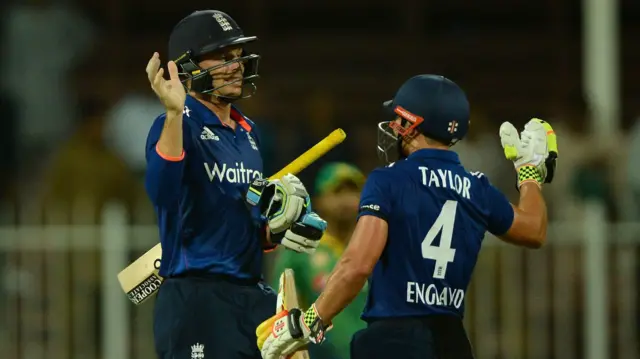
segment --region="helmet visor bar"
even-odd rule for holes
[[[378,157],[384,164],[389,164],[398,160],[399,158],[399,144],[400,138],[391,126],[392,121],[386,121],[378,123],[377,140],[377,151]]]
[[[178,73],[184,79],[181,81],[184,85],[189,80],[193,82],[200,81],[207,81],[206,88],[204,88],[199,92],[205,94],[209,94],[227,86],[242,82],[243,85],[247,84],[251,85],[259,77],[258,72],[258,67],[260,55],[254,54],[248,54],[205,69],[200,68],[193,60],[190,60],[191,66],[197,70],[189,72],[185,71],[183,66],[181,66],[182,72]],[[220,86],[216,87],[213,86],[214,77],[210,73],[224,67],[231,65],[235,63],[242,63],[244,67],[242,78],[232,81],[230,81]]]

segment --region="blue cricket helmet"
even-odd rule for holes
[[[257,90],[255,83],[259,77],[258,70],[260,55],[248,52],[244,48],[241,56],[212,67],[204,69],[199,66],[201,56],[221,50],[226,47],[235,46],[244,46],[257,40],[257,36],[245,36],[243,31],[232,17],[222,11],[214,10],[200,10],[192,13],[184,18],[175,26],[170,35],[168,49],[169,58],[174,61],[178,67],[182,83],[186,86],[187,80],[191,80],[191,87],[186,90],[207,94],[212,94],[221,88],[241,81],[243,85],[243,93],[238,97],[228,97],[216,95],[220,99],[230,102],[240,99],[251,97]],[[213,84],[213,77],[210,73],[215,69],[230,65],[235,62],[242,63],[244,67],[243,78],[215,88]]]
[[[382,122],[378,125],[379,129],[378,138],[378,152],[381,159],[388,163],[393,161],[389,156],[391,151],[399,151],[401,140],[414,129],[427,137],[451,146],[464,137],[468,131],[470,114],[469,103],[463,90],[452,81],[442,76],[424,74],[415,76],[406,81],[398,90],[393,99],[385,102],[384,107],[394,116],[394,120]],[[397,115],[403,120],[401,125],[397,125],[394,121]]]

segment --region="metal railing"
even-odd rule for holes
[[[514,358],[519,359],[557,358],[562,359],[625,359],[638,358],[638,328],[640,321],[637,292],[639,276],[640,223],[614,225],[607,222],[599,205],[589,205],[586,211],[585,221],[577,223],[554,223],[549,230],[547,246],[539,250],[526,250],[507,245],[487,235],[467,296],[465,319],[478,359]],[[152,331],[152,301],[137,307],[130,303],[118,285],[116,274],[130,262],[157,242],[157,227],[129,225],[126,210],[114,204],[103,209],[101,225],[25,225],[0,227],[0,257],[2,288],[0,299],[0,351],[2,358],[29,359],[139,359],[154,358]]]

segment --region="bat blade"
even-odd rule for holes
[[[276,309],[276,313],[291,308],[299,308],[299,303],[295,281],[294,271],[290,268],[286,268],[281,274],[279,279],[278,294]],[[286,359],[310,359],[308,350],[304,348],[287,357]]]
[[[119,282],[122,289],[134,304],[139,305],[154,295],[158,291],[163,279],[159,274],[161,251],[161,246],[158,244],[145,253],[130,265],[121,271],[117,276]]]

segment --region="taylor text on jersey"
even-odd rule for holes
[[[449,189],[456,192],[465,199],[470,199],[470,194],[471,182],[469,178],[461,176],[457,174],[453,174],[452,171],[444,169],[430,169],[425,166],[420,166],[418,167],[421,172],[422,183],[424,186]]]

